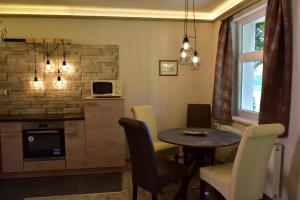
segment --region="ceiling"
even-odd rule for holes
[[[184,0],[47,0],[1,0],[0,5],[0,15],[43,15],[66,16],[86,16],[109,17],[158,18],[161,19],[180,19],[184,18]],[[195,5],[196,19],[201,20],[213,20],[228,10],[242,2],[246,1],[248,0],[195,0]],[[189,0],[189,10],[192,11],[192,0]],[[188,17],[192,18],[192,13],[190,13]]]

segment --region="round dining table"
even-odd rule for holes
[[[187,185],[201,166],[209,165],[214,164],[214,160],[215,150],[218,147],[224,147],[233,145],[239,143],[241,138],[239,135],[231,132],[209,128],[174,128],[161,131],[158,134],[158,138],[162,141],[172,144],[178,145],[183,147],[184,159],[184,164],[187,166],[188,170]]]

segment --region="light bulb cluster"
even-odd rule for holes
[[[66,61],[66,56],[64,48],[63,49],[63,60],[60,66],[59,55],[59,45],[57,45],[55,49],[53,51],[57,50],[57,78],[55,79],[54,86],[58,89],[63,89],[65,86],[65,80],[64,82],[61,76],[61,72],[69,72],[69,66]],[[43,82],[39,79],[37,75],[36,60],[36,45],[34,46],[35,54],[35,71],[34,80],[33,78],[32,86],[35,90],[39,90],[43,88]],[[55,70],[55,65],[50,62],[48,48],[48,43],[47,46],[47,53],[46,62],[44,66],[45,68],[45,72],[47,73],[54,72]]]
[[[195,49],[193,50],[190,43],[187,32],[187,28],[188,10],[188,0],[185,0],[185,11],[184,30],[184,36],[181,48],[180,47],[180,51],[179,60],[180,64],[189,66],[191,70],[199,70],[200,66],[200,57],[196,49],[197,44],[196,31],[195,15],[194,6],[194,0],[193,1],[193,5],[194,25],[194,47]]]

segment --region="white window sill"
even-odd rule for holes
[[[233,116],[232,119],[234,122],[240,123],[244,125],[256,125],[258,124],[258,120],[256,119],[251,119],[239,116]]]

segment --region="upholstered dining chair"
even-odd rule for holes
[[[196,127],[207,128],[211,128],[211,111],[210,104],[188,104],[187,107],[187,115],[186,126],[189,127]]]
[[[158,130],[157,127],[157,123],[154,111],[152,106],[150,105],[139,105],[137,106],[133,106],[132,109],[131,108],[134,118],[134,119],[139,120],[145,122],[146,125],[151,135],[151,136],[155,151],[158,155],[163,157],[167,157],[171,155],[174,155],[176,161],[178,162],[178,157],[179,147],[175,145],[163,142],[158,140],[157,135]]]
[[[275,143],[277,136],[284,132],[284,126],[280,124],[266,124],[264,125],[254,125],[246,128],[243,133],[236,157],[233,163],[229,163],[204,167],[200,168],[200,199],[205,199],[205,188],[207,183],[212,186],[218,191],[228,200],[254,200],[262,198],[267,168],[272,149]]]
[[[125,132],[129,148],[130,155],[131,159],[132,175],[132,184],[133,188],[132,199],[135,200],[137,199],[137,192],[138,186],[148,191],[152,194],[152,200],[156,200],[158,195],[163,189],[168,184],[181,178],[182,180],[182,185],[180,194],[182,194],[182,198],[186,200],[186,185],[185,181],[186,173],[185,165],[174,162],[168,159],[157,156],[155,152],[149,130],[145,123],[141,121],[127,118],[122,118],[119,120],[119,124],[124,127]]]

